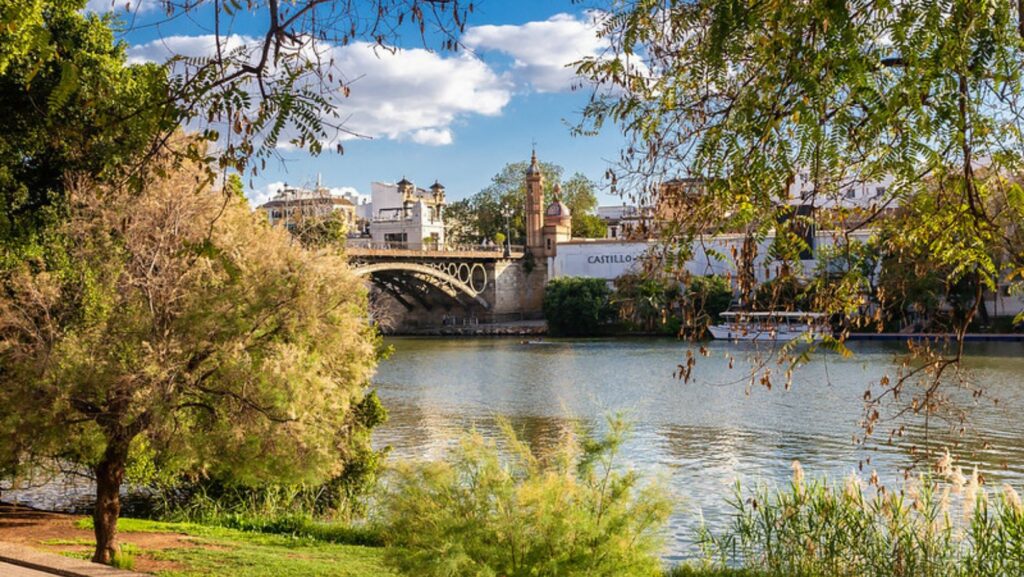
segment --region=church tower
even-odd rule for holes
[[[532,154],[530,165],[526,172],[526,246],[532,252],[539,255],[544,253],[543,227],[544,223],[544,206],[543,177],[537,159],[535,149]]]

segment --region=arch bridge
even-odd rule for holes
[[[498,291],[495,290],[498,278],[508,265],[525,257],[521,247],[507,254],[499,247],[473,247],[451,250],[431,250],[411,249],[389,243],[379,245],[349,246],[346,251],[355,274],[365,277],[409,311],[420,309],[430,311],[458,306],[464,310],[472,310],[492,315],[496,308],[502,308],[496,301]]]

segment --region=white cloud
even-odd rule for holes
[[[343,186],[341,187],[330,187],[329,191],[332,195],[345,197],[352,201],[355,204],[362,204],[370,201],[370,196],[359,192],[357,188],[349,186]]]
[[[447,129],[420,129],[413,132],[410,137],[412,141],[421,144],[437,146],[451,144],[453,140],[451,131]]]
[[[358,133],[395,139],[407,138],[418,143],[433,145],[449,144],[454,140],[450,127],[460,119],[472,115],[495,116],[500,114],[511,98],[511,88],[509,80],[497,74],[483,62],[465,53],[446,57],[423,49],[402,50],[395,52],[376,50],[369,44],[357,43],[344,47],[334,47],[333,52],[334,64],[350,78],[355,78],[349,98],[336,98],[341,113],[348,118],[345,127]]]
[[[246,196],[252,207],[257,207],[268,201],[280,191],[286,184],[282,181],[277,181],[266,184],[262,189],[250,190],[246,191]]]
[[[148,43],[130,47],[127,51],[127,58],[129,63],[136,64],[146,62],[164,63],[174,56],[194,57],[211,56],[216,52],[216,37],[212,35],[187,36],[176,35],[155,40]],[[252,37],[235,35],[222,38],[222,50],[227,53],[244,47],[255,48],[256,39]]]
[[[490,50],[506,54],[513,59],[513,73],[519,82],[541,92],[555,92],[569,90],[576,77],[573,68],[568,65],[583,58],[600,56],[607,46],[606,42],[597,36],[597,24],[600,14],[591,12],[579,17],[568,14],[558,14],[545,21],[528,22],[520,25],[483,25],[469,28],[462,39],[466,46],[479,52]]]
[[[265,184],[262,188],[246,191],[246,195],[252,207],[257,207],[265,203],[270,200],[289,184],[283,181],[276,181]],[[354,204],[359,205],[370,201],[370,195],[360,193],[356,187],[348,186],[341,186],[337,187],[328,187],[329,194],[345,197],[352,201]],[[291,183],[290,186],[295,186],[300,188],[313,189],[316,183],[315,180],[308,182]]]
[[[500,114],[511,98],[511,81],[493,70],[480,60],[466,53],[445,56],[423,49],[388,51],[366,43],[355,43],[345,46],[317,47],[328,52],[321,55],[324,61],[332,61],[335,69],[347,79],[351,79],[349,97],[338,92],[332,96],[344,129],[360,135],[397,140],[407,139],[417,143],[436,146],[451,144],[454,138],[451,127],[462,119],[475,115],[494,116]],[[191,56],[211,55],[215,49],[214,36],[173,36],[130,48],[128,54],[130,62],[164,62],[174,55]],[[227,38],[226,50],[254,48],[256,39],[238,35]],[[336,136],[337,141],[355,137],[343,131]]]
[[[157,8],[160,3],[156,0],[88,0],[85,10],[89,12],[101,13],[122,11],[132,13],[143,13]]]

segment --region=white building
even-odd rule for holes
[[[416,187],[412,183],[404,178],[396,183],[372,182],[371,187],[371,196],[369,226],[372,243],[416,250],[438,249],[445,246],[444,207],[445,203],[445,187],[436,181],[427,191]]]
[[[894,180],[890,175],[878,180],[863,180],[855,178],[848,178],[838,186],[838,191],[831,193],[816,192],[812,176],[808,170],[802,170],[795,177],[789,192],[790,204],[797,205],[810,205],[815,208],[832,209],[837,208],[868,209],[874,206],[878,206],[886,201]]]

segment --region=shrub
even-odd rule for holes
[[[614,281],[615,290],[611,297],[611,301],[618,314],[620,319],[647,332],[659,332],[673,335],[678,334],[681,321],[675,314],[678,308],[680,292],[678,282],[671,278],[648,277],[635,274],[624,274]]]
[[[735,498],[729,503],[735,511],[730,527],[719,536],[703,530],[700,537],[709,570],[737,567],[770,576],[845,577],[1005,577],[1024,575],[1024,508],[1017,493],[1008,485],[994,491],[981,487],[977,472],[967,479],[958,470],[948,475],[950,483],[937,483],[926,475],[910,481],[898,492],[879,491],[868,497],[857,478],[848,479],[843,487],[830,486],[823,481],[804,482],[797,463],[794,478],[788,489],[772,492],[763,487],[746,496],[737,485]]]
[[[605,281],[601,279],[574,277],[564,277],[555,279],[548,283],[545,289],[543,308],[550,334],[568,336],[587,336],[595,334],[608,319],[610,313],[609,300],[610,292]]]
[[[388,563],[405,574],[420,577],[500,576],[521,577],[541,575],[634,577],[662,575],[658,552],[662,545],[662,530],[671,510],[669,500],[656,484],[643,485],[637,473],[622,471],[614,465],[625,429],[621,419],[611,419],[608,435],[599,441],[584,437],[570,436],[547,456],[538,456],[515,436],[507,422],[501,424],[509,451],[500,453],[495,443],[474,432],[465,436],[456,450],[443,462],[400,465],[385,488],[383,511],[388,547],[386,555]]]

